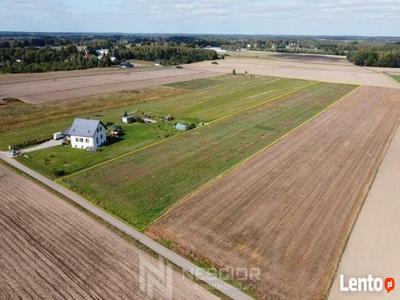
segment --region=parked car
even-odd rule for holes
[[[9,150],[9,156],[12,157],[16,157],[20,155],[22,153],[18,150]]]
[[[211,64],[218,65],[218,62],[214,61],[212,62],[211,63]]]

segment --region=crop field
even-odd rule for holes
[[[142,229],[162,214],[167,209],[183,197],[237,163],[245,159],[326,108],[354,88],[354,86],[328,83],[316,83],[279,99],[263,103],[250,109],[193,130],[147,148],[62,179],[61,182],[135,227]],[[241,99],[245,98],[253,104],[257,96],[267,97],[270,92],[268,87],[260,90],[252,89],[252,94],[239,92]],[[215,115],[215,109],[206,105],[206,111],[210,111]],[[216,102],[217,108],[222,99]]]
[[[304,87],[314,83],[301,80],[281,79],[270,77],[257,77],[228,75],[208,79],[194,80],[162,87],[122,94],[119,107],[112,99],[119,95],[101,100],[91,100],[90,106],[87,101],[77,103],[75,107],[67,106],[66,111],[62,114],[59,109],[60,105],[46,105],[42,111],[34,112],[46,119],[54,113],[55,121],[29,125],[23,122],[25,116],[21,114],[22,121],[15,126],[15,119],[9,117],[7,125],[13,130],[0,132],[0,140],[4,148],[13,141],[23,141],[24,137],[42,137],[46,131],[47,136],[51,135],[47,127],[52,128],[53,132],[60,131],[68,127],[75,115],[99,117],[106,123],[110,122],[119,123],[124,110],[134,113],[146,113],[162,121],[148,126],[141,123],[128,124],[121,124],[125,133],[118,142],[103,147],[101,151],[96,153],[88,152],[66,146],[60,146],[29,153],[29,157],[21,157],[20,161],[43,174],[52,178],[62,170],[64,174],[71,174],[96,164],[172,136],[179,132],[173,128],[174,123],[178,121],[193,122],[197,124],[207,123]],[[162,117],[170,114],[176,119],[171,122],[163,122]],[[90,111],[95,107],[101,107],[103,102],[104,106],[101,111]],[[29,108],[29,104],[18,104]],[[18,130],[16,129],[20,126],[25,126]]]
[[[141,71],[122,71],[111,68],[108,72],[107,69],[99,70],[89,70],[65,72],[51,72],[39,75],[33,74],[4,75],[0,76],[0,98],[16,98],[26,102],[35,104],[53,102],[106,93],[143,88],[175,82],[199,78],[205,78],[215,76],[215,73],[208,71],[183,69],[161,68],[157,70]]]
[[[118,235],[77,209],[68,204],[42,187],[0,164],[0,263],[1,267],[0,278],[0,299],[150,299],[167,299],[166,289],[159,285],[154,285],[154,298],[139,291],[140,262],[158,268],[158,260],[154,257]],[[177,271],[171,273],[173,299],[216,299],[218,298]],[[151,277],[146,279],[152,281]]]
[[[361,87],[329,110],[303,126],[215,182],[194,193],[148,228],[147,233],[158,240],[168,240],[174,250],[191,257],[199,258],[219,267],[236,268],[260,268],[260,277],[252,282],[259,297],[263,299],[325,299],[350,232],[377,170],[400,120],[400,94],[399,90],[368,87]]]

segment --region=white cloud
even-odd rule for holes
[[[233,0],[79,0],[20,0],[8,1],[0,0],[0,16],[0,25],[11,31],[13,27],[28,30],[42,30],[41,23],[54,30],[89,31],[150,32],[173,32],[244,33],[331,34],[400,35],[400,0],[319,0],[255,0],[251,1]]]

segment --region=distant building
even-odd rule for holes
[[[98,56],[99,61],[101,59],[102,59],[103,56],[107,56],[109,52],[109,49],[97,49],[96,52]]]
[[[208,46],[202,49],[206,50],[210,50],[215,51],[218,55],[222,55],[226,54],[227,51],[222,49],[221,47],[214,47]]]
[[[64,135],[68,136],[70,140],[72,148],[92,149],[94,150],[106,142],[106,127],[100,120],[86,119],[76,118],[73,123],[71,127],[65,131]]]
[[[134,68],[134,65],[127,61],[123,61],[120,63],[120,67],[125,69],[130,68]]]

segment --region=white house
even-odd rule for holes
[[[102,59],[103,56],[107,56],[109,53],[109,49],[97,49],[96,52],[98,56],[99,61],[101,59]]]
[[[100,120],[86,119],[76,118],[71,126],[64,134],[70,138],[71,146],[74,148],[91,149],[95,150],[98,147],[105,143],[106,139],[106,127]]]

